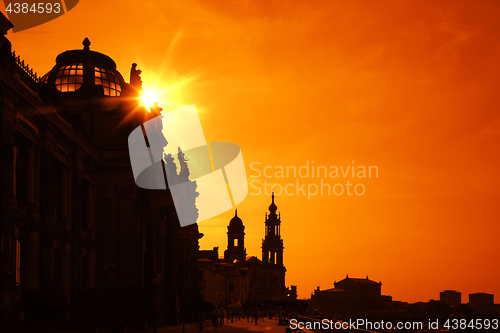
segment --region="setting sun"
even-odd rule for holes
[[[155,102],[158,102],[158,98],[157,94],[153,91],[151,91],[147,90],[149,91],[144,91],[144,92],[141,97],[141,99],[143,103],[149,111],[149,108],[154,105]]]
[[[99,138],[95,150],[121,143],[125,153],[115,169],[126,172],[128,122],[152,119],[159,111],[166,124],[170,112],[195,104],[207,142],[231,142],[241,147],[248,181],[248,197],[236,208],[244,226],[246,253],[261,261],[263,231],[273,188],[282,222],[283,264],[286,268],[286,285],[297,285],[298,298],[308,298],[318,289],[329,290],[347,274],[383,283],[381,292],[403,302],[421,302],[438,299],[442,290],[460,290],[464,304],[470,294],[481,292],[500,295],[500,270],[494,255],[500,253],[500,209],[500,158],[496,152],[500,143],[499,97],[500,55],[499,1],[364,1],[267,1],[151,1],[137,6],[137,2],[126,0],[119,3],[88,0],[43,24],[15,33],[0,15],[1,44],[2,120],[5,153],[4,188],[11,197],[1,208],[14,218],[0,233],[9,251],[2,250],[2,276],[11,271],[8,301],[35,290],[41,277],[68,292],[85,280],[97,290],[116,280],[124,283],[137,277],[140,288],[144,280],[160,274],[160,290],[171,277],[158,256],[144,269],[148,255],[161,243],[161,237],[145,238],[147,251],[142,249],[142,231],[154,233],[147,223],[137,226],[138,234],[127,237],[111,231],[126,231],[136,225],[117,224],[125,217],[143,214],[113,189],[112,205],[86,214],[96,219],[95,229],[111,233],[109,237],[89,239],[87,248],[58,236],[52,243],[46,232],[35,237],[38,222],[32,215],[33,226],[17,217],[45,208],[53,213],[54,228],[70,227],[72,214],[86,213],[87,195],[75,207],[73,193],[106,191],[116,185],[103,186],[108,174],[113,176],[115,164],[87,157],[87,145]],[[76,154],[61,130],[54,132],[35,113],[44,94],[55,94],[46,101],[68,98],[68,110],[60,110],[76,123],[81,118],[80,126],[89,140]],[[115,117],[115,113],[88,112],[92,101],[75,102],[100,89],[110,92],[98,68],[109,70],[120,82],[120,96],[100,96],[111,102],[134,98],[117,131],[102,117]],[[219,257],[228,245],[228,225],[236,213],[232,210],[199,224],[199,248]],[[112,33],[100,23],[111,21],[118,23],[120,33]],[[54,139],[41,147],[42,126]],[[80,272],[85,259],[89,269],[84,278],[68,272]],[[53,199],[36,196],[45,184]],[[47,74],[39,85],[30,70]],[[144,94],[128,94],[126,87],[131,83]],[[93,176],[93,165],[101,165],[106,174]],[[50,263],[58,261],[63,265],[37,265],[38,256]],[[105,55],[102,65],[86,57]],[[178,154],[178,145],[168,139],[172,154]],[[109,257],[104,246],[94,251],[94,244],[110,244]],[[10,193],[18,186],[30,184],[22,193]],[[82,54],[82,58],[66,61],[71,54]],[[136,186],[117,183],[121,191]],[[148,113],[156,101],[161,109]],[[132,179],[131,166],[123,179]],[[55,160],[51,169],[42,161]],[[131,271],[123,271],[127,260]],[[74,137],[77,147],[83,138]],[[58,118],[45,119],[52,125]],[[105,150],[103,156],[116,154]]]

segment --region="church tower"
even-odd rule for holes
[[[236,210],[235,215],[231,220],[229,224],[227,233],[228,237],[228,245],[227,250],[224,251],[224,260],[231,263],[237,261],[237,262],[244,263],[246,259],[246,250],[244,246],[244,231],[245,227],[242,221],[238,216]]]
[[[280,215],[276,215],[277,207],[274,201],[274,190],[272,196],[272,202],[269,208],[269,214],[266,214],[265,229],[265,238],[262,244],[262,262],[277,265],[283,268],[283,248],[284,250],[283,241],[280,235],[280,231],[281,224]]]

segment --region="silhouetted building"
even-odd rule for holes
[[[200,273],[200,287],[205,300],[217,306],[227,306],[236,302],[243,303],[247,301],[258,305],[262,302],[296,300],[297,296],[296,286],[285,288],[285,274],[286,270],[283,264],[283,241],[280,234],[281,228],[280,215],[276,214],[277,207],[274,201],[274,193],[272,194],[272,202],[269,207],[270,213],[266,213],[265,228],[265,236],[262,247],[263,253],[263,261],[254,256],[247,256],[244,245],[245,227],[236,210],[228,226],[228,245],[223,258],[218,257],[218,248],[198,252],[198,262]]]
[[[363,312],[378,310],[382,310],[387,307],[387,303],[392,301],[392,297],[381,295],[381,282],[375,282],[367,278],[349,278],[347,274],[345,279],[334,283],[335,288],[322,290],[318,287],[311,296],[311,307],[326,315],[337,316],[351,316]]]
[[[1,296],[2,327],[14,327],[24,315],[29,325],[38,321],[85,320],[90,328],[100,325],[118,327],[181,321],[186,312],[191,319],[200,299],[197,288],[197,262],[198,240],[201,236],[196,225],[180,228],[175,209],[168,191],[147,191],[136,186],[131,169],[127,143],[129,133],[149,118],[159,115],[159,109],[149,113],[140,102],[140,71],[132,72],[137,86],[126,83],[112,59],[103,54],[90,50],[90,41],[85,39],[83,49],[63,52],[57,57],[55,67],[40,79],[11,49],[10,43],[4,36],[12,26],[2,13],[0,19],[0,72],[1,206]],[[46,308],[61,309],[53,319],[45,314]],[[186,169],[181,160],[181,171],[177,177],[187,180]],[[74,313],[66,312],[71,307]]]
[[[200,288],[204,301],[209,302],[215,306],[227,307],[231,304],[236,303],[240,304],[248,298],[249,283],[248,274],[248,268],[240,261],[234,262],[230,262],[218,257],[218,248],[214,248],[213,253],[209,255],[209,251],[203,251],[204,253],[200,253],[200,259],[198,260],[199,278]],[[213,259],[217,254],[217,259]]]
[[[316,290],[311,295],[310,304],[310,308],[321,313],[330,316],[333,320],[334,316],[345,316],[347,313],[347,308],[344,306],[348,303],[347,294],[344,290],[338,290],[334,288],[320,290],[319,285]]]
[[[228,246],[224,253],[224,260],[231,263],[244,262],[246,258],[246,250],[244,246],[244,240],[245,232],[244,234],[245,227],[241,219],[237,215],[237,209],[235,215],[231,220],[228,227],[227,238],[228,236]]]
[[[454,290],[445,290],[441,292],[440,293],[440,301],[452,306],[458,307],[461,303],[461,292]]]
[[[290,291],[285,286],[285,277],[286,269],[283,263],[283,252],[284,248],[281,236],[281,219],[280,214],[277,214],[277,207],[274,201],[275,196],[273,191],[271,204],[269,207],[269,214],[266,213],[265,228],[265,237],[262,242],[262,262],[256,258],[250,259],[247,262],[250,269],[250,286],[249,299],[254,300],[267,300],[280,301],[285,300]]]
[[[494,305],[494,295],[489,293],[477,292],[479,293],[475,293],[469,294],[469,305],[471,308],[478,309],[484,309]]]

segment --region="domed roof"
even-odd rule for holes
[[[66,51],[57,56],[54,68],[42,77],[42,91],[52,97],[60,98],[83,97],[116,97],[122,95],[127,86],[121,74],[117,71],[115,62],[109,57],[101,53],[90,50],[90,42],[87,37],[83,43],[84,47],[83,50],[72,50]]]
[[[242,220],[238,217],[237,212],[237,208],[235,211],[235,215],[230,221],[228,228],[229,229],[240,228],[238,229],[244,228]]]

